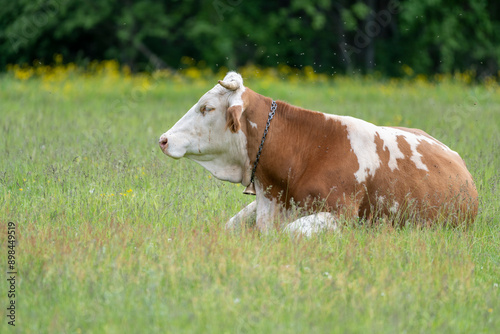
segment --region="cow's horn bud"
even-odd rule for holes
[[[239,87],[239,83],[237,81],[233,80],[227,82],[220,80],[217,82],[222,86],[226,88],[226,89],[233,90],[233,91],[238,89]]]

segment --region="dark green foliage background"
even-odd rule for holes
[[[202,62],[198,65],[215,69],[223,65],[232,68],[250,63],[266,67],[284,64],[294,67],[311,66],[318,72],[337,73],[368,73],[376,71],[389,76],[402,75],[401,66],[406,63],[417,74],[448,73],[471,70],[478,79],[487,76],[498,76],[500,53],[500,3],[495,0],[375,0],[353,1],[342,0],[280,1],[256,0],[170,0],[166,1],[146,0],[110,0],[90,1],[68,0],[0,0],[0,70],[10,63],[31,64],[39,61],[46,64],[52,63],[54,54],[62,54],[66,62],[73,61],[83,65],[90,60],[115,59],[137,71],[182,67],[181,58],[186,56]]]

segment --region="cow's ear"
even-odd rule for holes
[[[227,109],[226,118],[226,130],[228,127],[231,132],[235,133],[239,131],[241,127],[240,119],[242,112],[242,106],[240,105],[233,105]]]

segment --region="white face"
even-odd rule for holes
[[[198,102],[169,130],[160,137],[160,147],[165,154],[176,159],[186,157],[198,163],[208,170],[219,179],[236,183],[241,183],[248,178],[249,161],[246,146],[246,137],[242,131],[233,132],[226,128],[226,114],[229,107],[241,105],[243,111],[243,102],[241,96],[245,89],[240,75],[230,71],[223,81],[237,83],[238,89],[230,90],[218,84],[202,96]]]

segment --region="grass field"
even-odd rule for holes
[[[225,222],[253,199],[242,194],[243,186],[218,181],[192,161],[167,159],[156,142],[220,77],[214,76],[197,80],[170,75],[153,77],[125,75],[112,70],[90,75],[74,73],[26,77],[11,72],[0,76],[0,232],[2,269],[7,267],[7,224],[14,221],[17,229],[16,264],[18,271],[16,286],[16,327],[7,325],[8,287],[6,270],[0,280],[1,333],[422,333],[500,333],[500,88],[496,85],[469,85],[450,79],[430,83],[426,80],[393,80],[338,77],[332,80],[319,77],[300,80],[284,80],[271,75],[247,80],[246,85],[263,94],[314,110],[358,117],[382,125],[397,125],[421,128],[461,153],[474,177],[480,194],[480,211],[476,223],[470,229],[452,229],[443,227],[394,229],[386,225],[370,228],[351,224],[338,233],[319,235],[307,240],[276,233],[265,237],[250,228],[234,235],[223,230]]]

